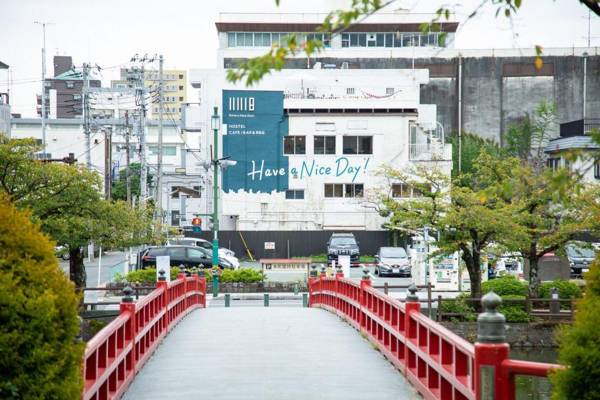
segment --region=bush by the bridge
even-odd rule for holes
[[[52,244],[29,219],[29,215],[18,211],[5,199],[0,196],[0,399],[80,399],[82,387],[81,366],[84,344],[75,340],[79,332],[78,307],[78,297],[75,293],[73,285],[59,267]]]
[[[526,282],[518,280],[517,278],[511,275],[505,275],[482,283],[482,294],[492,291],[501,296],[526,296],[528,291],[528,287]]]
[[[220,276],[220,282],[225,283],[247,283],[260,282],[265,280],[264,274],[260,271],[250,268],[242,268],[234,270],[227,269],[223,270]],[[156,268],[147,268],[145,269],[130,271],[126,276],[117,275],[114,280],[119,283],[139,284],[144,286],[149,285],[153,286],[156,281]],[[171,267],[171,280],[175,279],[179,271],[178,267]],[[205,269],[204,272],[208,282],[210,282],[212,278],[212,269]]]
[[[554,386],[553,399],[572,399],[585,400],[600,399],[600,266],[600,260],[598,256],[585,277],[587,285],[585,294],[582,299],[577,302],[577,311],[575,315],[575,320],[572,326],[563,328],[558,335],[559,343],[559,362],[567,368],[552,375],[551,380]]]
[[[574,282],[566,280],[557,279],[557,280],[541,283],[539,290],[539,296],[542,298],[551,298],[551,290],[553,287],[558,289],[559,298],[564,299],[573,299],[580,298],[582,293],[578,285]]]

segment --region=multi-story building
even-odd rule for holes
[[[535,65],[536,54],[534,48],[514,49],[459,49],[454,46],[454,35],[458,24],[450,22],[442,24],[441,30],[448,33],[442,47],[437,33],[421,34],[418,28],[420,23],[430,21],[433,15],[399,13],[378,13],[350,27],[343,33],[331,37],[315,34],[324,41],[325,49],[309,59],[301,52],[287,60],[284,68],[297,69],[312,69],[317,62],[324,67],[342,69],[429,69],[429,81],[420,88],[422,102],[437,105],[438,120],[443,126],[446,133],[469,132],[502,143],[504,133],[511,124],[517,123],[531,115],[542,100],[555,104],[559,122],[567,122],[575,118],[600,118],[600,48],[543,48],[543,67],[538,69]],[[223,13],[216,25],[219,38],[218,68],[233,68],[243,61],[263,54],[286,33],[299,33],[301,37],[315,35],[314,31],[326,15],[310,13],[288,14]]]
[[[166,120],[163,125],[163,209],[167,215],[167,220],[176,226],[187,226],[200,208],[204,186],[203,177],[195,155],[187,151],[190,147],[197,148],[199,143],[199,132],[190,132],[180,129],[179,124]],[[90,150],[92,169],[105,176],[106,166],[110,166],[111,170],[109,175],[113,180],[118,178],[119,173],[126,165],[126,135],[125,119],[108,118],[100,122],[96,121],[90,140],[91,144]],[[50,119],[46,121],[47,133],[47,148],[48,158],[61,159],[73,154],[79,163],[85,163],[87,152],[82,119]],[[146,120],[146,135],[148,175],[154,177],[152,185],[156,183],[158,147],[158,120]],[[17,138],[32,137],[41,140],[41,119],[12,118],[12,137]],[[132,114],[129,120],[130,144],[130,163],[140,163],[139,129],[138,122]],[[150,186],[149,196],[156,196],[157,187]],[[108,139],[111,145],[106,145]]]
[[[10,122],[11,118],[10,107],[10,101],[8,93],[0,93],[0,135],[4,135],[10,137],[11,132],[10,129],[11,127]],[[0,70],[8,70],[10,66],[0,61]]]
[[[71,56],[54,56],[53,60],[54,70],[54,78],[45,78],[44,82],[46,117],[50,119],[57,119],[82,118],[82,92],[85,84],[81,70],[75,70]],[[37,94],[37,112],[38,116],[42,117],[42,96]],[[96,88],[101,86],[101,81],[90,77],[89,84],[90,88]]]
[[[187,71],[183,70],[178,70],[170,69],[168,70],[163,70],[163,83],[164,87],[163,92],[163,118],[167,120],[180,121],[184,106],[187,101]],[[157,120],[159,112],[159,105],[157,95],[157,91],[159,83],[159,74],[157,70],[146,70],[144,73],[144,85],[148,91],[151,102],[148,107],[148,116]],[[117,89],[126,89],[131,87],[130,83],[127,79],[127,70],[122,68],[120,80],[111,81],[111,87]]]
[[[564,123],[560,125],[560,136],[549,141],[545,149],[547,166],[554,169],[561,168],[569,168],[582,174],[584,182],[596,184],[600,183],[600,144],[595,141],[592,136],[592,130],[600,131],[600,119],[586,119],[588,118]]]

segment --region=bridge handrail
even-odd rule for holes
[[[139,370],[152,354],[160,342],[176,324],[182,318],[192,310],[206,305],[206,280],[195,275],[188,277],[181,273],[174,282],[158,281],[155,289],[147,296],[135,303],[129,295],[125,296],[120,305],[120,315],[100,331],[88,342],[84,353],[83,366],[84,388],[81,399],[100,400],[121,397]]]
[[[478,335],[478,342],[474,345],[422,314],[415,287],[409,288],[411,293],[403,303],[373,288],[366,272],[360,283],[344,278],[340,270],[334,278],[326,276],[324,270],[318,278],[314,270],[309,279],[310,306],[323,308],[340,316],[366,336],[407,378],[425,398],[438,399],[452,398],[458,400],[485,398],[484,389],[494,392],[497,399],[513,400],[515,396],[514,377],[518,375],[547,376],[550,371],[563,367],[559,365],[528,362],[508,359],[509,346],[504,341],[503,323],[492,322],[487,328],[496,326],[502,332],[496,332],[499,336]],[[488,317],[505,319],[495,311],[501,300],[485,303]],[[480,318],[480,328],[490,319]],[[483,372],[494,366],[492,374]]]

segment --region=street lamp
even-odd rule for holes
[[[218,252],[219,247],[218,240],[219,221],[218,218],[218,161],[219,163],[218,154],[218,132],[220,128],[220,117],[218,114],[218,107],[214,106],[213,113],[211,117],[211,128],[213,131],[213,154],[212,158],[213,166],[213,228],[212,226],[213,234],[212,262],[213,268],[218,268],[219,261]]]

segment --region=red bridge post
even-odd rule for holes
[[[367,298],[367,288],[371,287],[372,283],[371,282],[368,268],[364,266],[363,271],[363,276],[360,283],[360,289],[361,287],[360,296],[360,301],[361,309],[368,309]],[[361,331],[365,329],[367,325],[367,316],[365,312],[360,312],[360,327]]]
[[[318,279],[317,274],[316,265],[312,264],[314,265],[311,265],[309,275],[308,282],[309,302],[307,306],[312,307],[314,303],[313,290],[314,285]]]
[[[163,327],[167,332],[170,324],[169,318],[169,314],[167,310],[169,302],[168,283],[165,276],[165,271],[161,269],[159,272],[159,277],[155,287],[159,288],[163,288],[163,292],[161,296],[161,300],[160,304],[161,308],[165,310]]]
[[[198,278],[199,282],[199,289],[202,294],[201,296],[200,303],[204,309],[205,307],[206,309],[206,282],[205,273],[203,269],[199,269],[197,273]]]
[[[128,314],[128,319],[125,326],[125,343],[131,343],[132,349],[127,355],[126,369],[128,369],[127,375],[131,374],[135,375],[137,371],[137,363],[139,356],[136,344],[137,329],[136,312],[136,304],[133,300],[132,293],[133,295],[133,289],[127,285],[123,290],[124,297],[122,299],[120,305],[120,315]]]
[[[416,293],[418,289],[414,283],[408,287],[408,293],[405,299],[405,313],[404,318],[405,336],[407,341],[413,339],[417,340],[417,328],[416,323],[412,322],[411,317],[412,313],[420,314],[420,304],[419,299]],[[409,354],[410,350],[409,346],[405,346],[405,350],[404,359],[408,366]]]
[[[514,386],[511,393],[511,383],[501,372],[501,364],[508,358],[510,348],[506,342],[505,329],[505,317],[496,310],[501,303],[501,298],[493,292],[489,292],[481,300],[485,311],[478,316],[478,336],[474,348],[475,355],[474,360],[475,394],[477,400],[485,400],[489,399],[506,400],[514,398]]]

